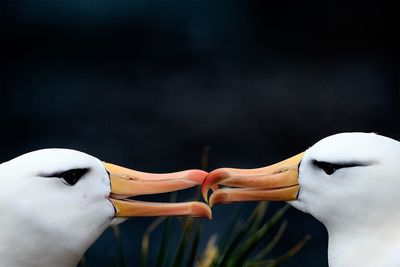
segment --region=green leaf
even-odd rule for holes
[[[267,245],[267,246],[258,253],[258,254],[252,259],[256,261],[258,260],[262,260],[276,245],[282,237],[287,225],[287,221],[285,220],[281,225],[279,229],[272,239]]]
[[[171,233],[171,224],[172,226],[171,218],[168,218],[165,223],[163,232],[162,239],[160,244],[159,253],[157,257],[156,263],[156,267],[162,267],[167,265],[165,261],[167,253],[168,253],[169,244]]]
[[[118,258],[117,263],[118,263],[120,267],[125,267],[125,259],[123,251],[122,241],[121,239],[120,230],[118,226],[114,226],[113,228],[113,232],[117,242],[117,250]]]
[[[225,251],[227,245],[229,240],[232,235],[234,228],[238,221],[239,217],[241,213],[241,209],[238,207],[237,209],[236,207],[234,214],[231,218],[221,237],[220,239],[219,237],[218,246],[220,251]]]
[[[278,258],[273,260],[270,259],[266,260],[258,260],[245,263],[245,267],[275,267],[286,261],[293,256],[303,248],[306,243],[310,240],[310,236],[308,235],[307,235],[294,246],[289,250]]]
[[[165,220],[165,217],[160,217],[156,219],[146,228],[144,235],[143,233],[141,252],[141,266],[143,267],[147,267],[148,263],[148,253],[149,249],[150,237],[151,233]]]
[[[195,225],[195,232],[193,242],[191,248],[190,255],[186,265],[184,265],[189,267],[194,265],[195,260],[197,256],[199,241],[200,241],[201,229],[201,220],[196,220]]]
[[[172,266],[175,267],[180,267],[182,263],[183,257],[184,259],[185,250],[187,246],[187,244],[190,239],[189,235],[190,235],[193,223],[193,219],[192,218],[188,218],[185,223],[184,226],[184,230],[180,241],[178,247]]]
[[[231,256],[233,253],[237,248],[241,240],[249,233],[249,229],[255,229],[257,228],[253,228],[253,224],[258,224],[263,216],[264,216],[266,208],[266,202],[260,202],[256,207],[251,214],[246,222],[241,226],[239,230],[233,238],[226,250],[222,255],[219,260],[216,266],[223,267],[227,266]]]
[[[284,254],[278,258],[276,260],[278,264],[288,260],[289,258],[293,256],[301,250],[304,246],[311,238],[311,236],[310,235],[306,235],[303,239],[298,242],[297,244]]]
[[[263,219],[266,212],[268,206],[268,202],[262,201],[264,202],[260,202],[256,207],[254,211],[255,213],[255,217],[254,221],[251,225],[249,230],[247,231],[247,235],[250,235],[257,231],[262,220]]]
[[[261,239],[263,239],[268,232],[283,216],[290,206],[287,203],[284,207],[279,210],[260,228],[247,239],[244,244],[239,247],[235,254],[230,260],[228,266],[242,266],[249,255],[255,248],[258,244]]]

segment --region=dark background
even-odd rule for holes
[[[200,167],[203,147],[210,146],[209,169],[225,166],[243,167],[258,167],[286,158],[307,148],[323,137],[343,131],[372,131],[400,140],[399,39],[399,6],[396,1],[355,2],[256,1],[0,1],[0,131],[1,162],[29,151],[49,147],[63,147],[81,150],[105,160],[145,171],[164,172]],[[288,262],[287,266],[327,266],[327,235],[323,226],[310,216],[291,209],[288,215],[289,225],[276,256],[310,232],[312,239],[302,251]],[[121,226],[125,254],[130,266],[137,266],[142,233],[152,218],[131,219]],[[108,266],[116,252],[114,236],[109,229],[87,253],[88,266]],[[206,221],[201,244],[203,248],[212,233],[221,232],[233,212],[234,205],[215,207],[213,221]],[[150,244],[158,244],[160,232],[156,231]],[[271,211],[283,204],[274,202]],[[181,194],[182,198],[190,197],[190,192]],[[155,245],[151,256],[158,252]]]

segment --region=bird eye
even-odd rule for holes
[[[344,168],[357,167],[362,166],[366,166],[371,165],[368,163],[360,162],[356,162],[336,163],[332,163],[315,160],[313,160],[313,164],[324,171],[327,175],[331,175],[334,173],[339,169]]]
[[[57,177],[61,178],[64,183],[72,186],[76,184],[82,176],[88,172],[88,169],[84,168],[85,169],[74,169],[63,172],[56,175],[56,177]]]
[[[337,169],[341,168],[341,166],[340,166],[326,162],[322,162],[314,160],[316,161],[313,162],[315,166],[319,167],[321,169],[328,175],[330,175],[334,173]]]

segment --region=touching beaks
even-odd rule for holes
[[[265,200],[276,201],[288,201],[296,199],[299,191],[298,174],[298,168],[304,154],[304,152],[290,158],[275,164],[266,167],[254,169],[245,169],[223,168],[217,169],[209,173],[205,179],[202,186],[202,194],[205,201],[209,203],[210,207],[218,203],[226,203],[246,201],[261,201]],[[219,184],[225,186],[225,188],[214,190],[208,202],[208,196],[209,189],[214,187]]]
[[[108,163],[103,163],[110,177],[111,187],[111,193],[109,198],[113,205],[116,211],[116,217],[172,216],[206,217],[211,219],[212,215],[211,210],[205,203],[201,203],[196,201],[179,203],[163,203],[139,201],[128,198],[135,196],[171,192],[190,188],[202,184],[207,172],[199,170],[188,170],[179,172],[163,174],[146,173],[133,170]]]

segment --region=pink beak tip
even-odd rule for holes
[[[210,188],[214,191],[218,190],[220,188],[219,187],[218,183],[222,180],[226,178],[227,174],[225,170],[223,169],[216,169],[208,174],[205,178],[202,185],[202,195],[207,204],[208,202],[209,204],[208,196],[208,192]]]
[[[212,219],[212,212],[210,208],[210,207],[203,203],[194,202],[196,203],[191,207],[192,213],[195,217],[205,217],[209,219]]]

